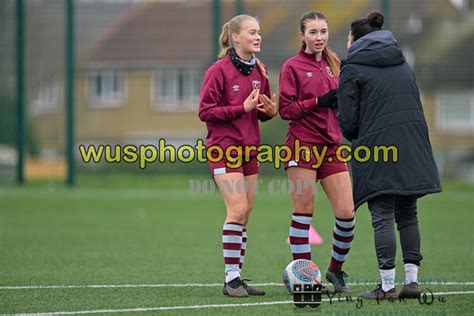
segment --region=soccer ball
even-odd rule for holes
[[[283,275],[283,280],[286,287],[290,294],[293,294],[293,289],[295,284],[312,284],[321,285],[321,274],[318,266],[313,262],[309,260],[303,259],[298,259],[289,263],[285,269]]]

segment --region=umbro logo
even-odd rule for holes
[[[307,72],[306,75],[306,77],[311,78],[309,77],[313,77],[313,73],[311,72]]]
[[[241,91],[240,90],[240,86],[238,85],[233,85],[232,88],[233,92]]]

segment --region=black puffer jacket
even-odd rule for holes
[[[352,158],[357,152],[361,158],[368,152],[366,148],[355,149],[359,146],[366,146],[370,151],[370,159],[366,162],[351,160],[354,191],[354,201],[357,208],[371,198],[383,194],[389,194],[407,196],[420,196],[441,191],[439,176],[434,160],[427,127],[414,74],[405,59],[390,31],[383,30],[370,33],[354,42],[349,51],[348,57],[342,65],[339,88],[339,112],[338,117],[343,134],[352,144]],[[396,146],[387,155],[389,162],[383,162],[383,151],[377,150],[375,146]],[[379,152],[379,162],[375,161],[375,152]]]

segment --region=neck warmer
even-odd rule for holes
[[[255,67],[256,65],[256,58],[254,54],[252,54],[250,61],[245,61],[239,58],[236,53],[234,49],[232,49],[229,53],[230,58],[235,67],[243,74],[247,76],[250,75],[250,74]]]

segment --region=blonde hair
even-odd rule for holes
[[[340,60],[334,52],[327,46],[326,46],[323,51],[324,52],[330,68],[334,75],[338,77],[340,76],[340,67],[341,63]]]
[[[323,56],[325,56],[331,70],[335,74],[338,78],[340,74],[340,66],[341,62],[335,53],[326,45],[323,52],[324,52]],[[300,20],[300,29],[301,33],[305,33],[306,23],[307,21],[320,19],[325,20],[328,24],[328,20],[325,15],[320,12],[313,12],[304,13]],[[305,43],[303,40],[303,46]]]
[[[242,23],[248,20],[254,20],[258,22],[258,19],[254,17],[249,15],[244,14],[242,15],[238,15],[234,17],[224,24],[222,30],[219,40],[220,45],[221,49],[218,56],[218,59],[221,59],[228,55],[230,51],[233,47],[233,44],[231,38],[231,34],[235,33],[237,34],[240,32]],[[256,58],[256,65],[262,75],[266,78],[268,78],[268,75],[266,69],[258,58]]]

